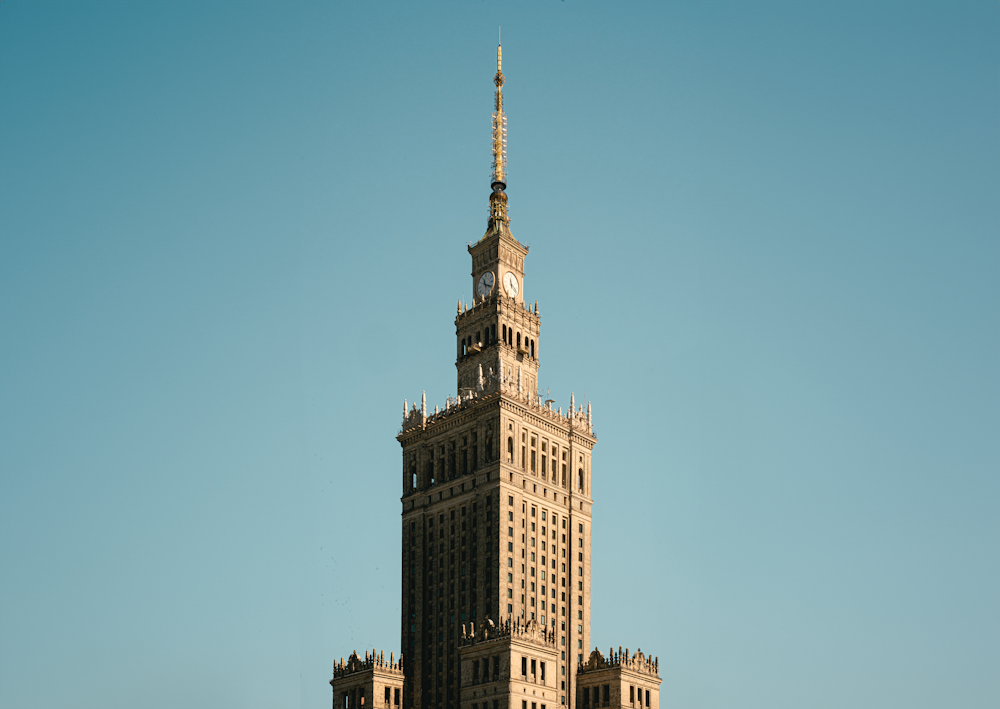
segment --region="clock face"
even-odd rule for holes
[[[482,297],[484,297],[492,291],[494,284],[494,274],[491,272],[485,272],[479,279],[477,288],[478,294]]]
[[[504,277],[504,285],[507,293],[510,297],[514,297],[517,295],[519,288],[517,277],[511,272],[507,272]]]

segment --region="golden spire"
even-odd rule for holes
[[[506,156],[506,119],[503,109],[503,94],[502,90],[504,79],[501,69],[502,59],[502,48],[498,40],[497,59],[497,71],[494,80],[496,86],[492,138],[492,185],[500,184],[500,190],[505,189],[507,173]]]
[[[509,232],[509,218],[507,208],[507,197],[504,191],[507,185],[506,126],[506,117],[504,113],[502,88],[504,83],[504,77],[501,70],[502,62],[502,50],[498,37],[497,60],[497,72],[494,78],[496,87],[493,118],[492,139],[492,162],[490,208],[490,216],[488,222],[488,232]]]

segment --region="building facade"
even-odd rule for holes
[[[334,709],[353,709],[372,705],[394,707],[395,677],[402,675],[401,709],[551,709],[564,706],[658,707],[658,666],[640,654],[619,653],[606,659],[597,651],[590,652],[591,453],[595,444],[590,405],[578,407],[572,394],[567,412],[539,395],[538,376],[541,348],[540,309],[524,300],[527,250],[511,233],[507,202],[506,125],[503,102],[502,54],[498,45],[493,124],[491,190],[486,233],[470,247],[473,303],[459,303],[456,318],[457,395],[429,412],[425,398],[405,410],[398,440],[402,447],[402,555],[401,656],[398,663],[374,652],[362,662],[356,654],[334,666]],[[383,665],[382,684],[373,686]]]

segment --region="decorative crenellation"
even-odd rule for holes
[[[477,643],[505,638],[527,641],[554,649],[556,642],[556,634],[554,630],[549,630],[535,620],[526,620],[509,617],[506,621],[502,620],[497,624],[488,618],[477,628],[474,622],[469,624],[468,628],[464,623],[461,627],[461,646],[471,646]]]
[[[658,678],[658,657],[649,657],[643,654],[640,648],[635,654],[630,654],[628,648],[623,651],[620,645],[616,654],[613,648],[609,649],[609,654],[606,659],[597,648],[592,651],[587,661],[578,665],[578,672],[582,673],[590,671],[619,667],[642,674],[650,675]]]
[[[582,405],[576,407],[575,396],[571,394],[569,410],[564,414],[561,407],[553,409],[551,400],[543,401],[540,394],[525,389],[520,366],[516,372],[503,370],[503,365],[498,363],[499,374],[491,367],[485,372],[479,366],[477,386],[463,389],[458,397],[447,397],[444,410],[435,405],[433,413],[428,413],[426,402],[426,392],[422,393],[421,407],[417,407],[416,403],[409,405],[406,399],[403,403],[403,416],[400,433],[419,428],[425,428],[429,425],[472,406],[485,397],[498,393],[516,400],[534,413],[555,423],[593,436],[592,406],[588,403],[585,411]]]
[[[539,312],[537,299],[534,303],[534,309],[529,302],[520,302],[516,299],[505,295],[497,289],[491,294],[474,302],[471,306],[459,299],[456,320],[456,325],[468,318],[474,318],[485,311],[494,312],[489,306],[495,306],[505,300],[509,306],[522,310],[528,314],[537,316]]]
[[[387,662],[383,653],[374,649],[370,654],[367,650],[363,661],[356,652],[352,652],[345,664],[343,657],[333,665],[333,675],[335,679],[363,671],[377,669],[382,672],[403,674],[403,658],[401,653],[398,662],[392,652]]]

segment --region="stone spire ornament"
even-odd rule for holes
[[[427,417],[426,394],[425,390],[422,392],[421,409],[421,414],[423,417]]]
[[[483,365],[479,364],[477,374],[477,391],[482,392],[484,387],[483,374],[482,366]]]

